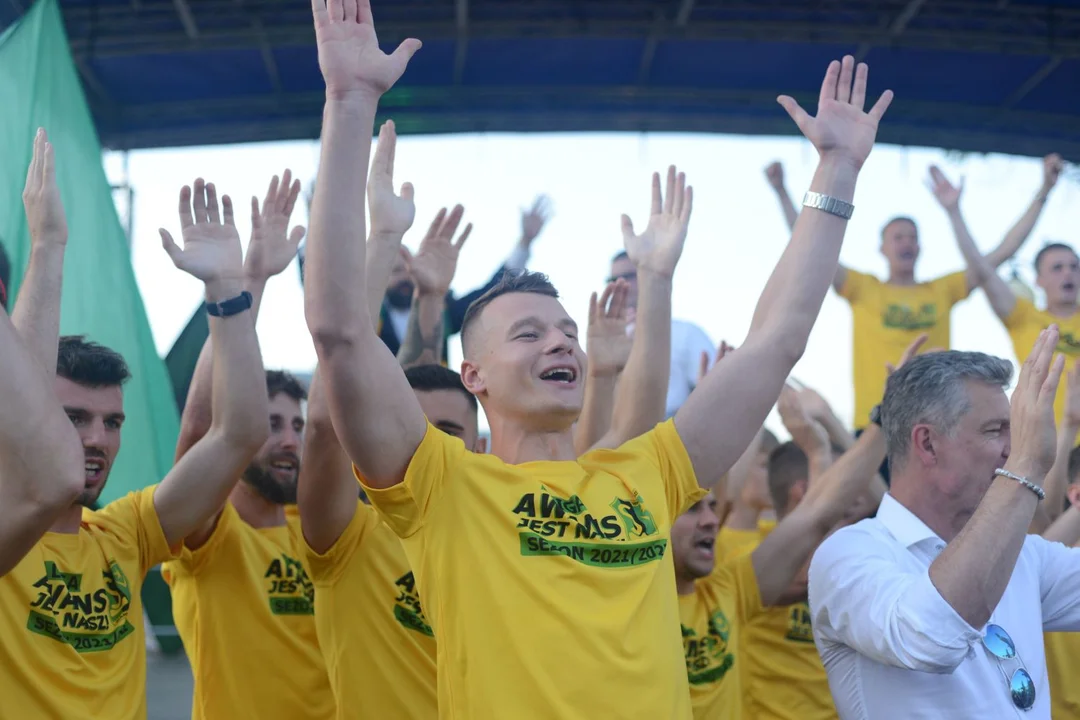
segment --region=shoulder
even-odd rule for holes
[[[872,517],[838,530],[825,539],[814,553],[811,560],[811,569],[832,567],[850,560],[856,562],[870,557],[885,558],[894,558],[897,545],[888,532],[880,522]]]

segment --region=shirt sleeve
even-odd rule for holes
[[[402,482],[385,489],[372,488],[365,481],[358,469],[354,467],[354,472],[365,493],[381,517],[400,538],[408,538],[418,531],[426,522],[430,513],[436,508],[446,485],[447,476],[461,465],[468,452],[460,439],[451,437],[428,423],[424,438],[412,457]]]
[[[181,546],[179,542],[175,548],[170,548],[164,535],[154,502],[154,494],[158,486],[156,484],[131,493],[105,506],[97,515],[116,531],[128,537],[130,542],[138,548],[141,568],[143,575],[158,564],[179,557]]]
[[[855,303],[865,298],[866,293],[870,286],[879,281],[871,275],[848,269],[845,273],[844,281],[838,292],[839,295],[850,303]]]
[[[764,608],[761,601],[759,588],[750,553],[720,563],[708,577],[697,582],[705,582],[716,587],[718,593],[722,593],[733,600],[737,607],[740,620],[744,622],[749,621],[762,612]]]
[[[345,567],[347,567],[373,528],[380,522],[376,512],[364,503],[359,500],[352,519],[335,543],[324,553],[318,553],[311,548],[305,539],[303,543],[306,559],[311,571],[312,580],[316,586],[326,586],[335,584],[340,578]]]
[[[910,670],[942,674],[952,673],[966,657],[972,645],[980,641],[980,635],[944,599],[930,580],[928,569],[918,573],[902,570],[892,552],[884,543],[857,526],[837,531],[821,545],[813,557],[809,571],[809,599],[814,633],[819,646],[830,643],[843,645],[876,662]]]
[[[230,502],[226,502],[215,523],[213,530],[205,542],[197,548],[192,549],[183,544],[176,560],[170,563],[170,573],[194,575],[202,571],[213,559],[222,545],[227,542],[229,537],[235,531],[235,523],[239,521],[239,516],[235,508]]]
[[[966,299],[974,288],[969,288],[967,280],[967,275],[965,271],[959,271],[940,277],[933,281],[936,290],[940,289],[941,295],[947,299],[950,307],[960,301]]]
[[[1068,547],[1060,543],[1050,542],[1041,537],[1029,535],[1025,541],[1039,555],[1041,604],[1044,628],[1047,632],[1061,631],[1080,632],[1080,549]]]
[[[725,562],[751,553],[760,543],[763,537],[758,529],[750,530],[734,529],[724,525],[719,532],[716,545],[719,561]]]
[[[1004,320],[1005,327],[1010,330],[1027,325],[1037,310],[1032,302],[1026,298],[1017,296],[1012,310]]]

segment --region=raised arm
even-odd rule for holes
[[[68,236],[66,217],[57,182],[54,151],[44,129],[39,129],[34,139],[33,154],[23,194],[23,199],[31,242],[30,258],[11,318],[31,355],[42,367],[48,378],[54,377],[57,363],[64,258]]]
[[[574,430],[574,447],[579,456],[602,440],[610,432],[615,405],[615,396],[618,379],[626,365],[633,343],[627,332],[627,299],[629,287],[625,280],[620,279],[608,284],[599,298],[595,292],[591,295],[587,333],[588,374],[582,411]]]
[[[844,217],[808,207],[799,216],[791,239],[759,299],[748,336],[738,351],[715,368],[676,414],[675,422],[701,485],[710,486],[720,479],[744,450],[764,420],[794,364],[801,357],[825,295],[836,274],[839,253],[847,223]],[[868,69],[861,63],[855,72],[853,57],[830,64],[823,83],[816,117],[809,116],[794,100],[786,96],[779,99],[805,136],[815,145],[821,158],[809,190],[846,203],[852,202],[858,173],[873,147],[878,123],[891,101],[892,93],[887,90],[868,113],[863,112]]]
[[[365,186],[374,118],[379,99],[403,73],[410,57],[420,46],[419,40],[407,39],[389,57],[379,49],[369,2],[364,0],[312,0],[320,67],[326,84],[320,168],[313,199],[306,258],[305,317],[315,345],[335,429],[346,452],[373,487],[388,487],[402,481],[407,467],[426,430],[426,419],[397,361],[375,333],[367,292],[364,208],[355,199]]]
[[[640,235],[635,234],[629,216],[622,217],[624,246],[637,271],[638,296],[635,335],[628,360],[617,389],[611,429],[597,444],[601,447],[617,447],[649,430],[665,417],[668,382],[671,372],[671,306],[672,278],[682,252],[692,208],[693,196],[692,188],[686,185],[684,175],[673,166],[668,168],[665,193],[661,195],[659,174],[653,173],[650,222]]]
[[[846,450],[854,445],[855,439],[853,435],[838,417],[826,399],[815,390],[792,379],[790,383],[798,393],[799,404],[804,408],[811,418],[822,425],[827,432],[831,443]]]
[[[1015,306],[1016,300],[1014,293],[978,249],[967,227],[959,207],[963,186],[953,186],[937,166],[931,166],[928,185],[948,216],[959,248],[967,266],[966,278],[969,289],[982,285],[995,312],[1003,321],[1010,314]]]
[[[1080,361],[1076,361],[1066,374],[1066,388],[1064,410],[1061,426],[1058,430],[1055,459],[1051,468],[1047,474],[1044,486],[1046,497],[1040,504],[1029,530],[1032,534],[1043,534],[1063,513],[1069,480],[1069,461],[1071,453],[1076,445],[1076,439],[1080,431]]]
[[[237,479],[266,439],[268,432],[268,403],[264,371],[252,313],[241,302],[236,306],[218,310],[222,316],[208,318],[212,351],[211,425],[205,435],[184,454],[155,490],[154,503],[164,535],[171,547],[189,538],[196,545],[201,544]],[[206,302],[216,304],[239,300],[244,292],[244,265],[239,236],[235,227],[231,199],[223,195],[220,210],[215,187],[198,179],[192,188],[185,186],[180,192],[180,221],[182,229],[183,250],[176,244],[168,231],[161,229],[162,243],[176,267],[204,282]]]
[[[472,230],[472,225],[468,224],[455,242],[454,237],[463,215],[464,208],[458,204],[448,215],[445,208],[440,210],[423,239],[416,256],[412,256],[407,249],[403,249],[414,286],[414,293],[406,335],[398,352],[398,360],[403,367],[421,364],[434,364],[443,362],[445,301],[455,274],[460,250]]]
[[[995,269],[1014,256],[1030,235],[1044,208],[1050,192],[1056,184],[1064,167],[1063,159],[1055,153],[1043,158],[1043,182],[1027,210],[1008,232],[1000,244],[986,256],[991,266]]]
[[[399,193],[395,193],[393,175],[396,156],[396,128],[392,120],[387,120],[380,129],[366,190],[371,226],[368,234],[366,256],[367,301],[373,325],[377,330],[379,314],[396,260],[404,250],[402,244],[403,237],[412,226],[415,218],[414,187],[409,181],[402,184]]]
[[[244,287],[252,295],[251,322],[256,322],[268,279],[283,272],[297,254],[298,245],[304,234],[304,230],[300,225],[289,231],[288,224],[300,190],[299,180],[292,180],[291,171],[286,169],[280,179],[275,175],[271,181],[261,207],[255,195],[251,198],[252,231],[244,264]],[[182,415],[174,462],[178,460],[207,433],[212,424],[213,366],[212,339],[208,338],[201,351],[195,368]]]

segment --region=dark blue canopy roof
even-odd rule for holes
[[[898,94],[878,139],[886,142],[1035,155],[1056,151],[1080,161],[1080,0],[470,0],[374,0],[379,35],[388,48],[407,35],[425,41],[403,80],[382,102],[381,113],[393,117],[402,133],[521,131],[669,131],[786,134],[796,130],[774,100],[778,92],[793,94],[812,108],[826,62],[849,52],[870,63],[872,95],[889,86]],[[322,90],[308,0],[61,0],[69,39],[104,145],[117,149],[318,137],[321,118]],[[0,26],[14,21],[26,0],[0,0]]]

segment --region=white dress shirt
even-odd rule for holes
[[[817,549],[809,570],[809,599],[815,641],[827,672],[831,691],[841,720],[896,720],[968,718],[1050,720],[1050,694],[1043,644],[1043,631],[1080,631],[1080,551],[1031,535],[1027,536],[1006,590],[989,621],[1003,628],[1013,639],[1019,656],[1035,684],[1036,700],[1029,712],[1021,711],[1014,706],[1002,668],[1010,676],[1019,665],[1016,661],[1000,661],[983,647],[981,629],[972,628],[942,597],[930,580],[929,567],[945,547],[944,541],[888,493],[883,499],[876,517],[837,531]]]
[[[666,403],[666,418],[672,417],[685,401],[697,383],[702,352],[708,353],[711,367],[717,348],[701,328],[690,322],[679,320],[672,320],[671,335],[671,353],[670,372]],[[631,322],[628,326],[628,334],[632,335],[635,323]]]

